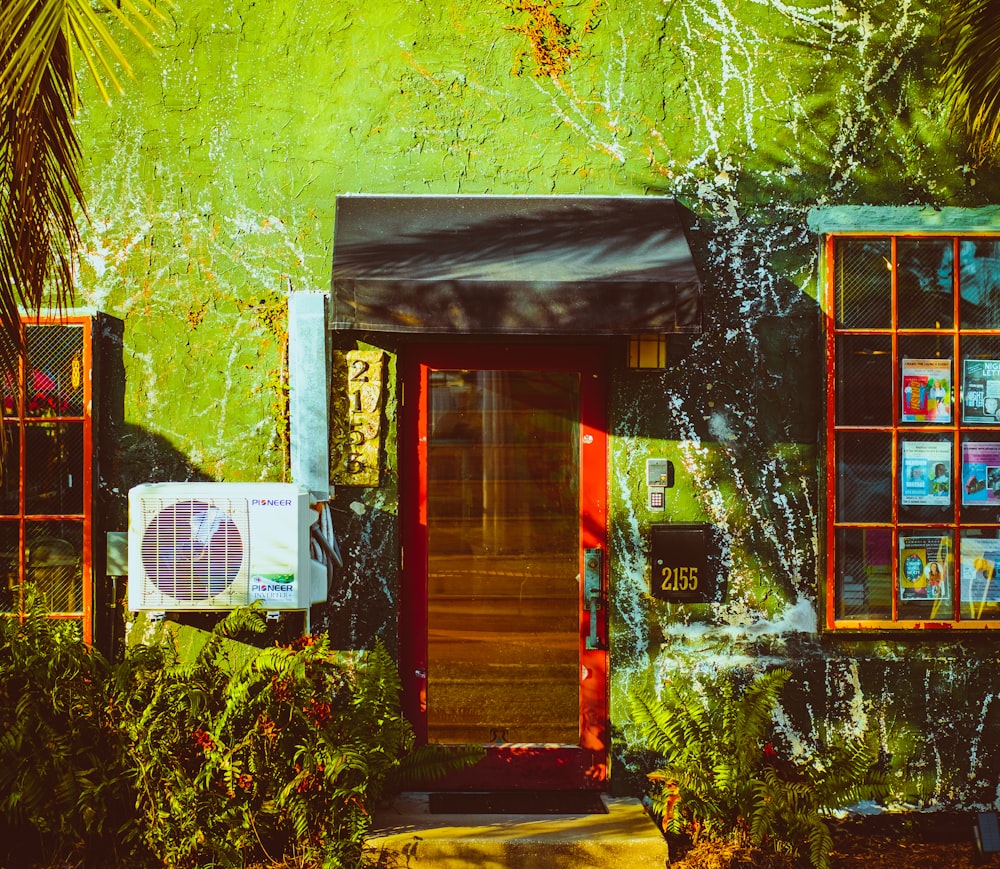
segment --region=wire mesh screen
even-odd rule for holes
[[[49,416],[82,416],[84,411],[83,327],[70,325],[28,325],[26,329],[26,341],[28,350],[25,374],[24,415],[28,417]]]
[[[952,327],[954,320],[953,243],[951,238],[937,239],[900,239],[897,243],[897,315],[899,328],[943,329]]]
[[[862,239],[838,239],[836,243],[836,269],[835,300],[837,326],[849,328],[888,328],[891,324],[891,294],[892,276],[891,243],[888,238],[866,238]]]
[[[25,529],[25,558],[26,580],[41,596],[49,612],[72,614],[83,614],[82,550],[83,544],[82,523],[65,521],[26,522]]]

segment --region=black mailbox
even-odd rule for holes
[[[652,525],[650,531],[651,573],[651,595],[659,599],[681,603],[704,603],[721,601],[725,594],[725,583],[720,574],[720,561],[713,527],[709,525]]]

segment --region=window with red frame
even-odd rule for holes
[[[828,503],[827,625],[832,628],[1000,628],[1000,236],[833,235],[827,238],[827,350],[828,370],[826,468]]]
[[[50,322],[33,320],[24,326],[28,353],[16,378],[9,374],[3,377],[3,434],[5,439],[0,492],[0,612],[24,615],[32,588],[37,592],[51,616],[78,621],[84,641],[92,641],[93,594],[91,572],[93,436],[91,410],[91,321],[85,318]]]

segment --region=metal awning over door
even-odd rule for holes
[[[346,195],[338,197],[334,242],[331,323],[333,329],[437,334],[612,335],[701,331],[701,287],[683,227],[681,207],[669,197],[453,196]]]

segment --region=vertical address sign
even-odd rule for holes
[[[342,485],[367,486],[378,486],[380,479],[381,419],[383,383],[384,353],[379,350],[352,350],[346,352],[347,432],[347,447],[333,482]]]

